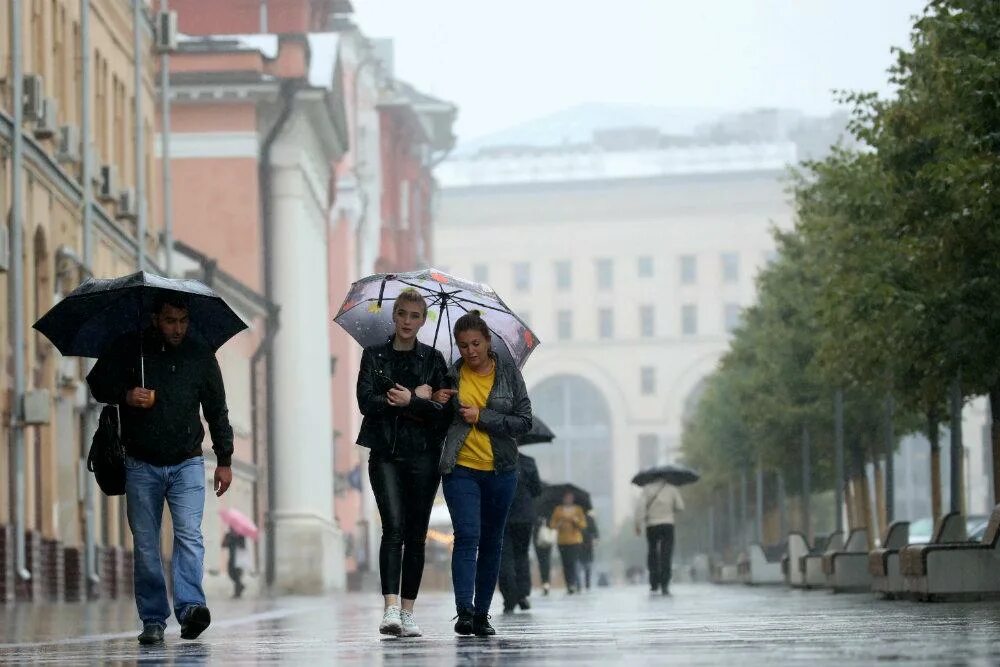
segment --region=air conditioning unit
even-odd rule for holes
[[[155,49],[157,53],[168,53],[177,50],[178,22],[178,16],[176,11],[158,12],[156,19],[155,42]]]
[[[60,163],[78,163],[80,160],[80,134],[77,126],[71,125],[64,125],[59,128],[57,159]]]
[[[57,121],[57,101],[53,98],[48,98],[44,100],[42,117],[36,123],[33,134],[36,139],[48,139],[53,137],[58,130]]]
[[[117,201],[116,219],[122,219],[135,220],[137,217],[137,211],[138,209],[134,190],[131,188],[120,190]]]
[[[27,121],[39,122],[43,119],[45,102],[44,97],[44,88],[42,76],[37,75],[25,75],[23,78],[23,112]]]
[[[98,185],[98,196],[101,201],[106,202],[116,201],[117,193],[116,188],[117,174],[117,170],[115,166],[110,164],[104,164],[99,168]]]

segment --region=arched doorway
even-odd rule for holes
[[[560,375],[545,380],[531,391],[533,410],[555,433],[557,439],[551,444],[526,447],[525,453],[535,458],[543,481],[553,483],[570,482],[590,492],[599,527],[606,531],[612,531],[613,521],[612,429],[610,410],[600,390],[586,379],[571,375]]]

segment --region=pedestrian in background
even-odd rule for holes
[[[246,543],[246,538],[230,527],[223,539],[222,547],[228,551],[227,564],[227,573],[234,585],[234,591],[233,598],[240,598],[245,587],[242,581],[249,553]]]
[[[637,535],[641,535],[644,526],[648,545],[648,563],[650,591],[654,593],[660,590],[663,595],[668,595],[672,572],[672,559],[674,544],[674,525],[677,512],[685,510],[683,500],[678,488],[664,481],[643,486],[635,511],[635,529]]]
[[[581,551],[584,539],[583,532],[587,524],[586,517],[583,509],[575,503],[575,496],[570,490],[564,494],[562,504],[554,509],[549,522],[550,527],[557,531],[557,540],[567,591],[571,595],[579,591],[577,572]]]
[[[529,553],[536,516],[535,499],[541,492],[542,486],[535,461],[531,457],[521,454],[518,459],[518,482],[514,500],[508,517],[502,549],[499,588],[504,601],[503,613],[512,613],[518,605],[523,610],[530,609],[531,576],[530,571]]]
[[[579,568],[582,581],[580,581],[582,587],[589,591],[591,588],[592,572],[594,559],[594,549],[599,539],[599,533],[595,517],[592,510],[586,513],[586,526],[583,530],[583,542],[580,549]]]
[[[534,532],[534,545],[539,571],[539,576],[542,587],[543,596],[548,596],[550,591],[551,557],[557,534],[548,524],[548,517],[537,517]]]

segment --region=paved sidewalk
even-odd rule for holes
[[[199,641],[180,641],[176,625],[169,628],[165,647],[141,648],[135,641],[133,610],[129,604],[55,605],[16,606],[0,610],[0,661],[7,663],[88,664],[340,664],[417,666],[570,665],[701,665],[870,664],[890,662],[913,664],[1000,665],[1000,605],[988,603],[959,605],[880,602],[867,595],[837,596],[821,592],[799,592],[738,586],[678,585],[672,598],[652,597],[642,588],[601,589],[571,598],[558,591],[548,598],[536,597],[532,612],[493,618],[500,635],[495,639],[457,638],[451,630],[452,600],[444,593],[422,594],[416,611],[426,636],[416,639],[381,638],[376,630],[381,611],[378,596],[350,594],[321,598],[295,598],[214,605],[215,623]]]

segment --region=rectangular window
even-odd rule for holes
[[[682,285],[694,285],[697,281],[697,265],[696,256],[692,255],[684,255],[680,257],[680,281]]]
[[[725,330],[728,332],[732,332],[740,325],[741,319],[742,308],[739,304],[727,303],[724,307],[724,320]]]
[[[571,269],[571,261],[557,261],[555,264],[555,276],[556,288],[563,291],[571,289],[572,280]]]
[[[639,468],[644,469],[652,467],[658,464],[659,460],[659,437],[655,434],[640,434],[638,437],[638,452]]]
[[[698,332],[698,319],[697,306],[693,304],[684,304],[681,312],[682,332],[683,335],[696,335]]]
[[[478,283],[489,283],[489,273],[488,266],[484,264],[473,264],[473,280]]]
[[[652,256],[640,256],[637,261],[637,270],[639,278],[651,278],[654,274],[654,261]]]
[[[739,255],[735,253],[725,253],[721,255],[722,277],[724,283],[729,284],[735,284],[739,282]]]
[[[525,262],[518,262],[513,265],[514,286],[517,291],[526,291],[530,289],[530,264]]]
[[[613,286],[613,264],[611,259],[604,258],[596,260],[597,288],[601,290],[610,290]]]
[[[653,305],[644,305],[640,307],[640,335],[644,338],[649,338],[655,336],[655,310]]]
[[[598,312],[598,318],[599,338],[604,339],[609,339],[614,337],[614,331],[613,310],[610,308],[601,308]]]
[[[640,369],[640,390],[642,395],[653,395],[656,391],[656,375],[655,368],[650,366],[645,366]]]
[[[572,312],[568,310],[560,310],[557,314],[557,336],[559,340],[569,340],[572,336]]]

